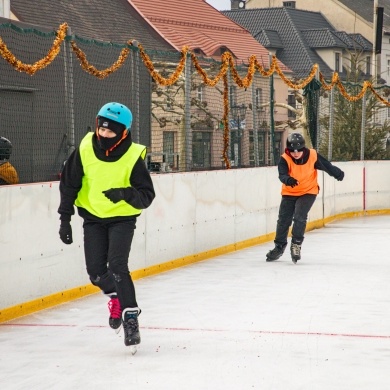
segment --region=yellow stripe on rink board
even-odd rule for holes
[[[0,309],[0,323],[4,322],[23,316],[31,314],[37,311],[49,308],[57,305],[63,303],[88,295],[101,291],[96,287],[91,284],[67,290],[30,301],[23,303],[4,309]]]
[[[273,240],[275,232],[268,234],[210,250],[193,255],[187,256],[160,264],[137,270],[131,272],[133,280],[135,280],[154,275],[191,264],[225,254],[250,247],[255,245],[259,245]],[[0,323],[4,322],[42,310],[92,294],[99,292],[100,290],[91,284],[53,294],[24,303],[0,310]],[[308,222],[306,231],[322,228],[327,224],[337,220],[357,217],[390,214],[390,209],[374,210],[354,212],[349,212],[319,220]]]

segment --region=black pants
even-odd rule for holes
[[[115,222],[98,222],[84,221],[84,248],[87,272],[92,283],[97,286],[106,294],[117,293],[122,310],[126,308],[138,307],[136,300],[134,284],[129,273],[128,260],[135,227],[135,220],[130,220]]]
[[[279,209],[279,214],[277,224],[276,236],[274,241],[276,245],[285,246],[287,243],[288,230],[294,220],[292,231],[292,242],[299,244],[303,243],[308,214],[316,198],[316,195],[310,194],[306,194],[301,196],[283,196],[281,202]]]

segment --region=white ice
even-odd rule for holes
[[[342,220],[307,233],[302,249],[302,260],[294,265],[287,250],[280,260],[270,263],[265,262],[266,252],[274,246],[271,242],[136,281],[137,298],[142,311],[140,321],[142,342],[134,357],[124,345],[122,332],[118,335],[108,327],[107,299],[100,293],[0,325],[0,390],[60,390],[81,389],[106,390],[110,389],[207,390],[252,389],[271,390],[390,390],[390,261],[389,256],[390,216],[375,216]]]

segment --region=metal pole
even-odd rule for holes
[[[229,128],[228,135],[228,143],[227,156],[229,161],[231,162],[234,155],[232,152],[232,148],[234,148],[232,137],[232,131],[233,131],[231,127],[230,120],[233,116],[231,110],[232,106],[237,104],[237,103],[231,93],[229,92],[228,96],[229,98],[228,107],[229,105],[229,111],[228,124]],[[230,66],[228,69],[227,79],[228,81],[228,89],[230,92],[231,83],[232,85],[231,81]]]
[[[270,140],[271,146],[270,151],[272,156],[271,161],[271,165],[276,165],[275,136],[274,112],[274,90],[273,73],[270,77],[270,134],[271,138]],[[270,66],[271,66],[272,60],[272,54],[269,55],[270,62]]]
[[[68,140],[67,145],[67,156],[68,158],[75,148],[75,134],[74,111],[74,93],[73,82],[74,84],[73,74],[72,51],[70,41],[68,45],[66,39],[64,42],[65,47],[64,54],[64,64],[65,96],[65,101],[67,126],[67,136]],[[68,36],[74,39],[71,32],[71,28],[68,26]]]
[[[376,86],[378,78],[378,74],[377,63],[378,65],[376,50],[376,40],[377,20],[377,16],[378,0],[374,0],[373,17],[373,56],[374,76],[374,83],[373,81],[374,86]]]
[[[320,144],[320,94],[319,90],[315,90],[314,93],[315,93],[316,109],[316,145],[314,146],[317,152]],[[318,82],[319,84],[319,67],[317,67],[315,78]]]
[[[132,58],[134,54],[135,56],[134,67],[135,67],[134,71],[135,77],[132,78],[134,79],[136,84],[135,88],[136,94],[136,98],[134,103],[135,119],[135,129],[132,130],[132,134],[134,134],[134,141],[136,142],[140,142],[140,75],[139,71],[140,67],[140,57],[139,50],[138,50],[134,53],[133,51]]]
[[[237,130],[238,134],[237,141],[238,142],[237,147],[237,167],[240,168],[241,166],[241,129],[240,118],[240,114],[238,114],[237,118],[238,120],[237,125],[238,129]]]
[[[364,94],[362,100],[362,114],[361,133],[361,147],[360,160],[364,160],[365,141],[365,137],[366,117],[366,94]]]
[[[255,167],[259,166],[259,151],[258,136],[258,132],[257,125],[258,127],[257,115],[256,98],[256,94],[255,83],[253,79],[252,86],[252,104],[253,110],[252,108],[253,126],[253,135],[254,155],[254,163]]]
[[[184,115],[185,119],[185,157],[186,155],[185,162],[185,170],[190,171],[192,167],[192,146],[191,115],[191,64],[192,64],[190,55],[188,53],[186,58],[185,75],[185,111]]]
[[[330,97],[329,118],[329,124],[328,145],[328,160],[331,161],[332,159],[333,139],[334,118],[334,89],[336,88],[332,88],[331,91]]]

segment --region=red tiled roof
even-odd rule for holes
[[[142,42],[145,49],[167,51],[171,51],[172,47],[142,19],[126,0],[112,0],[109,4],[101,0],[79,0],[75,1],[63,0],[41,0],[37,1],[25,0],[12,0],[11,5],[11,10],[18,20],[22,22],[43,26],[57,30],[59,25],[65,22],[70,26],[72,34],[87,38],[104,41],[109,41],[122,44],[131,39]],[[106,10],[109,6],[109,12]]]
[[[254,54],[261,64],[269,64],[269,52],[258,42],[252,36],[248,31],[225,16],[203,0],[127,0],[140,14],[165,40],[179,51],[186,45],[193,49],[201,49],[209,57],[220,57],[218,49],[222,47],[229,49],[236,58],[238,63],[247,63],[250,56]],[[289,70],[283,64],[279,63],[283,70]]]

